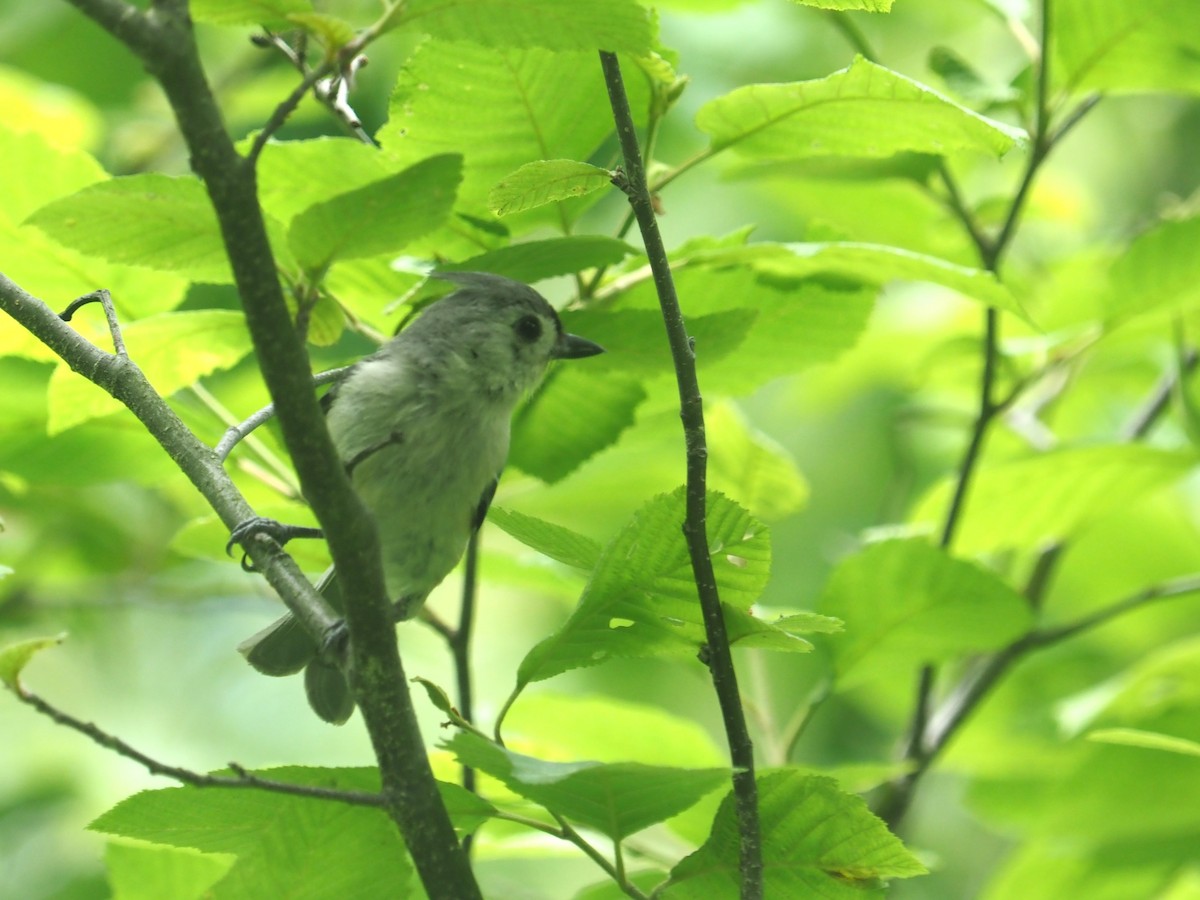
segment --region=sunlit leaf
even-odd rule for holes
[[[1092,741],[1144,748],[1194,756],[1200,756],[1200,742],[1179,737],[1136,729],[1122,728],[1109,728],[1092,731],[1086,737]]]
[[[764,895],[770,897],[819,897],[828,900],[844,900],[883,895],[879,888],[883,880],[919,876],[927,871],[859,797],[841,791],[833,779],[789,769],[758,775],[759,816],[763,838]],[[669,885],[661,895],[669,900],[702,900],[739,895],[739,832],[733,796],[727,796],[721,805],[708,840],[701,848],[681,861],[672,872]]]
[[[512,791],[570,820],[594,829],[615,840],[619,840],[681,812],[727,781],[730,773],[724,768],[688,769],[648,765],[641,763],[549,762],[512,752],[475,734],[460,732],[444,745],[464,764],[480,770],[496,778]]]
[[[905,150],[949,156],[966,150],[1001,155],[1025,138],[1022,131],[981,116],[916,81],[859,57],[850,67],[821,79],[805,82],[747,85],[706,103],[697,113],[696,126],[711,137],[713,150],[728,148],[761,159],[788,159],[813,156],[885,157]]]
[[[1200,217],[1163,222],[1137,237],[1122,256],[1113,264],[1103,298],[1105,310],[1109,316],[1120,319],[1173,307],[1190,307],[1200,300],[1200,260],[1194,250],[1200,243]]]
[[[1071,90],[1150,91],[1154,90],[1200,92],[1200,5],[1170,0],[1143,0],[1137,3],[1128,3],[1121,0],[1060,0],[1053,4],[1053,43],[1055,59],[1051,68],[1052,76]]]
[[[952,289],[964,295],[1026,318],[1025,312],[1007,288],[989,271],[962,266],[942,259],[892,246],[850,242],[826,242],[828,243],[750,244],[743,247],[697,253],[690,259],[697,265],[745,265],[763,275],[782,280],[800,280],[820,275],[839,277],[858,283],[880,286],[896,280],[932,282]]]
[[[839,688],[850,688],[875,678],[892,677],[926,663],[937,663],[967,653],[997,648],[1021,635],[1030,625],[1029,607],[1017,593],[996,576],[972,562],[954,559],[922,538],[875,543],[842,561],[830,576],[819,605],[820,611],[843,620],[846,630],[827,641],[835,662]]]
[[[661,655],[693,655],[706,638],[688,551],[681,528],[684,518],[684,492],[682,488],[672,494],[658,496],[645,505],[603,551],[575,612],[556,633],[535,646],[522,662],[518,674],[518,686],[549,678],[573,668],[595,665],[613,658]],[[707,531],[710,552],[722,601],[744,612],[757,599],[769,576],[770,550],[768,530],[737,505],[720,494],[708,494]]]
[[[491,250],[454,263],[440,266],[439,271],[484,271],[503,275],[531,284],[550,277],[574,274],[586,269],[616,265],[634,250],[625,242],[599,235],[571,235],[562,237],[517,243]]]
[[[319,269],[338,259],[356,259],[398,251],[412,241],[437,227],[451,211],[461,173],[461,158],[454,153],[428,158],[396,174],[313,205],[295,217],[288,234],[289,244],[299,263],[310,269]]]
[[[1026,547],[1070,536],[1096,518],[1139,500],[1156,489],[1172,484],[1197,464],[1194,455],[1141,446],[1097,446],[1059,450],[1032,457],[982,467],[975,478],[955,542],[957,551],[969,554],[1010,547]],[[912,523],[933,528],[941,527],[954,486],[948,478],[934,487],[920,500],[909,519]]]
[[[518,512],[494,506],[488,513],[488,519],[520,542],[563,564],[584,570],[591,570],[600,558],[601,547],[589,538],[564,527]]]
[[[220,25],[262,25],[285,26],[291,14],[312,10],[310,0],[191,0],[188,8],[193,20]]]
[[[19,679],[21,672],[35,654],[44,649],[62,643],[66,637],[65,633],[56,636],[30,639],[6,645],[0,649],[0,682],[13,691],[19,691]]]
[[[728,402],[717,402],[705,410],[705,422],[709,456],[709,483],[712,488],[728,495],[747,508],[757,517],[767,521],[781,519],[803,508],[809,495],[809,487],[792,458],[783,447],[749,425],[736,406]]]
[[[528,163],[507,176],[493,187],[488,197],[488,206],[494,214],[502,216],[565,199],[584,195],[609,186],[613,173],[591,164],[569,160],[546,160]]]
[[[649,51],[652,31],[647,11],[634,0],[590,0],[586,3],[564,3],[559,0],[408,0],[402,22],[446,41],[471,41],[491,47],[542,47],[552,50],[608,50],[643,54]]]
[[[151,172],[103,181],[42,207],[27,220],[67,247],[109,261],[177,272],[195,281],[225,283],[232,280],[216,218],[201,181],[193,176],[170,177]]]
[[[107,879],[113,890],[113,894],[125,900],[161,900],[165,898],[215,896],[211,890],[228,872],[237,859],[233,854],[205,854],[193,850],[150,844],[110,841],[103,852]]]

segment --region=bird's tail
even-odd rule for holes
[[[336,664],[321,657],[317,644],[292,614],[288,613],[241,643],[237,648],[256,670],[268,676],[281,677],[305,670],[305,686],[309,704],[321,719],[332,724],[343,724],[351,715],[355,706],[348,682]],[[317,583],[316,588],[335,610],[343,610],[340,587],[332,566]]]

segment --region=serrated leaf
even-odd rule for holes
[[[893,0],[792,0],[792,2],[807,6],[830,10],[854,10],[872,12],[890,12]]]
[[[973,113],[921,83],[858,57],[850,67],[820,80],[784,84],[764,84],[743,86],[702,106],[696,117],[697,128],[711,137],[713,151],[729,148],[758,159],[791,159],[819,156],[885,157],[905,150],[949,156],[966,150],[1001,155],[1026,138],[1022,131]]]
[[[541,47],[551,50],[605,50],[644,54],[651,50],[652,28],[646,10],[633,0],[591,0],[587,3],[564,3],[559,0],[409,0],[403,22],[445,41],[470,41],[491,47]]]
[[[730,645],[742,648],[754,648],[788,652],[810,652],[814,646],[799,634],[799,628],[788,627],[782,618],[774,621],[768,621],[757,617],[750,612],[723,604],[723,609],[727,632]]]
[[[1194,249],[1200,245],[1200,217],[1162,222],[1138,236],[1112,266],[1103,298],[1105,312],[1112,318],[1132,317],[1165,309],[1194,306],[1200,299],[1200,260]]]
[[[286,141],[271,141],[264,147],[256,167],[260,201],[265,209],[282,222],[289,223],[296,215],[314,204],[330,200],[348,190],[360,188],[395,174],[398,170],[393,161],[379,149],[349,138],[320,137],[308,140]]]
[[[319,270],[338,259],[364,258],[398,251],[415,239],[438,227],[450,213],[461,174],[461,158],[456,154],[444,154],[426,159],[398,173],[316,204],[295,216],[288,233],[288,242],[299,263],[309,269]]]
[[[307,0],[190,0],[189,13],[195,21],[219,25],[286,25],[291,14],[311,11],[313,5]]]
[[[634,250],[625,242],[599,235],[572,235],[563,237],[517,243],[479,254],[455,263],[439,266],[440,271],[481,271],[499,274],[531,284],[551,277],[574,274],[586,269],[617,265]]]
[[[883,895],[876,887],[881,880],[922,875],[927,870],[869,809],[861,798],[841,791],[833,779],[788,769],[758,776],[759,815],[763,839],[764,897],[819,897],[825,900],[844,900]],[[669,900],[706,900],[719,897],[736,897],[739,890],[739,832],[733,796],[725,797],[714,821],[712,833],[703,846],[677,864],[662,895]]]
[[[496,184],[488,194],[488,208],[497,215],[503,216],[561,200],[582,196],[610,185],[613,174],[605,169],[586,163],[569,160],[545,160],[528,163],[510,174]]]
[[[838,674],[838,688],[847,689],[878,677],[892,677],[926,663],[940,663],[971,652],[999,648],[1024,633],[1031,624],[1029,605],[997,576],[973,563],[951,557],[922,538],[887,541],[873,544],[842,561],[830,576],[819,605],[820,612],[842,619],[846,630],[827,642]]]
[[[610,372],[601,377],[587,370],[586,364],[575,363],[552,371],[537,391],[517,412],[513,421],[509,464],[550,483],[561,480],[592,456],[616,442],[622,432],[633,424],[636,408],[646,399],[646,391],[637,379]]]
[[[709,483],[712,488],[730,496],[749,509],[753,515],[766,521],[779,520],[798,511],[806,504],[809,492],[807,483],[791,457],[783,447],[750,426],[734,404],[721,400],[705,409],[705,430],[709,455]]]
[[[202,854],[193,850],[143,844],[132,844],[110,841],[105,849],[104,858],[107,879],[115,897],[121,900],[177,900],[216,896],[209,891],[226,875],[236,860],[232,854]]]
[[[417,48],[400,76],[389,107],[389,119],[376,136],[387,152],[398,160],[411,161],[455,147],[464,154],[464,174],[459,196],[459,210],[488,219],[486,199],[494,184],[522,165],[538,159],[589,159],[611,132],[611,116],[602,80],[597,75],[595,53],[553,53],[544,49],[495,50],[468,43],[429,41]],[[560,225],[557,205],[521,214],[521,221],[551,217]],[[468,253],[477,252],[478,244],[474,242]]]
[[[454,753],[461,764],[478,769],[496,778],[512,791],[568,819],[597,830],[616,841],[682,812],[727,781],[730,772],[724,768],[690,769],[646,765],[641,763],[549,762],[513,752],[475,734],[460,732],[443,746]]]
[[[1010,547],[1031,547],[1043,542],[1068,538],[1099,517],[1133,503],[1153,492],[1175,482],[1196,465],[1195,456],[1143,446],[1097,446],[1059,450],[1024,459],[983,466],[975,476],[967,501],[966,510],[955,540],[955,549],[966,556]],[[909,519],[912,524],[934,528],[941,527],[953,488],[952,478],[939,482],[919,500]]]
[[[694,654],[706,638],[686,544],[681,529],[684,518],[684,491],[682,487],[672,494],[659,496],[648,502],[604,549],[574,613],[555,634],[536,645],[523,660],[518,673],[518,688],[575,668],[598,664],[612,658]],[[708,494],[708,541],[721,600],[744,612],[758,598],[769,576],[770,547],[768,530],[743,509],[719,493]]]
[[[160,394],[168,396],[216,370],[231,367],[247,355],[252,346],[242,313],[228,310],[198,310],[169,313],[140,319],[122,330],[131,357]],[[49,415],[48,432],[56,434],[81,423],[123,408],[123,404],[62,363],[51,376],[48,397]]]
[[[601,546],[589,538],[562,526],[515,511],[493,506],[488,512],[488,520],[522,543],[555,560],[569,566],[588,571],[596,565],[601,553]]]
[[[200,179],[190,176],[172,177],[148,172],[100,182],[42,207],[26,220],[69,248],[115,262],[180,273],[193,281],[222,283],[233,282],[216,218]]]
[[[66,639],[65,633],[54,636],[30,639],[6,645],[0,649],[0,682],[14,692],[20,692],[19,680],[21,672],[35,654],[43,649],[60,644]]]
[[[218,887],[222,896],[345,896],[386,899],[404,895],[413,872],[402,841],[394,825],[378,810],[271,792],[197,789],[188,786],[141,792],[125,799],[91,823],[90,830],[210,853],[229,853],[238,858]],[[378,791],[378,770],[288,767],[255,773],[265,777],[301,784],[357,790]],[[354,866],[341,865],[349,853],[357,859]]]
[[[701,383],[708,392],[743,394],[778,377],[795,373],[816,364],[833,360],[858,342],[874,306],[876,289],[842,289],[811,281],[773,285],[745,266],[723,269],[686,266],[677,272],[676,285],[691,333],[701,318],[720,312],[733,319],[737,341],[731,341],[729,334],[696,335],[696,359]],[[620,296],[621,306],[658,306],[652,285],[644,284]],[[599,365],[606,364],[605,356],[618,357],[615,351],[597,358]],[[731,343],[737,352],[728,352]]]
[[[1200,742],[1169,735],[1137,729],[1123,728],[1098,729],[1087,734],[1087,739],[1092,741],[1157,750],[1192,756],[1200,756]]]
[[[832,276],[863,284],[879,286],[898,280],[936,283],[984,303],[1015,314],[1028,321],[1028,316],[1016,299],[992,272],[960,265],[943,259],[893,246],[856,242],[822,242],[777,244],[755,243],[742,247],[699,252],[690,257],[689,264],[718,266],[741,264],[762,275],[783,281],[808,279],[817,276]]]
[[[1188,2],[1180,3],[1173,0],[1143,0],[1137,3],[1128,3],[1121,0],[1062,0],[1053,5],[1054,60],[1050,68],[1055,80],[1071,91],[1096,90],[1125,92],[1154,90],[1200,92],[1200,5]]]

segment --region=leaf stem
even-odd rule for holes
[[[702,398],[696,372],[694,347],[686,328],[656,216],[618,59],[614,53],[600,52],[600,59],[624,161],[623,188],[634,211],[653,273],[675,369],[686,448],[686,516],[683,526],[706,632],[709,669],[720,706],[734,770],[733,784],[740,838],[741,897],[745,900],[759,900],[763,895],[763,862],[753,747],[746,724],[706,534],[706,474],[707,452]]]

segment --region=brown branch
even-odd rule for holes
[[[734,771],[733,784],[740,838],[741,898],[755,900],[763,896],[763,864],[753,748],[746,724],[707,539],[706,526],[706,470],[707,456],[703,404],[696,372],[694,348],[687,333],[664,244],[659,229],[617,55],[601,51],[600,59],[624,161],[624,175],[618,184],[625,192],[638,222],[656,286],[675,369],[686,448],[686,515],[683,526],[706,633],[707,661],[723,719]]]

